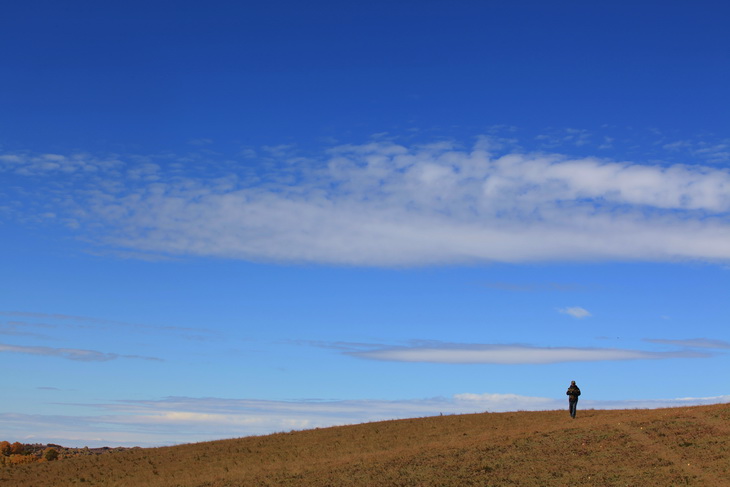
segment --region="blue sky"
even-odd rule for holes
[[[0,360],[6,372],[0,416],[0,439],[82,446],[157,446],[385,419],[486,411],[540,410],[566,407],[565,390],[572,379],[584,390],[578,408],[628,408],[730,402],[727,290],[730,286],[730,34],[725,27],[730,8],[720,2],[479,2],[473,1],[267,2],[258,6],[239,2],[30,2],[6,6],[0,22],[0,269]]]

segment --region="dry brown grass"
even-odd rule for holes
[[[265,486],[535,486],[730,486],[730,404],[651,410],[582,410],[574,421],[565,411],[490,413],[391,421],[151,449],[137,449],[43,463],[6,467],[0,470],[0,485],[19,487],[60,486],[202,487]]]

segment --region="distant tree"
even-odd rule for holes
[[[25,447],[22,443],[18,442],[14,442],[11,446],[11,454],[20,455],[21,455],[25,454]]]
[[[43,458],[48,461],[52,461],[57,460],[59,455],[58,451],[54,448],[46,448],[43,454]]]
[[[7,456],[11,455],[11,444],[7,441],[3,441],[1,442],[0,443],[0,455]]]

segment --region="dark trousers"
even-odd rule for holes
[[[576,414],[577,404],[578,400],[576,397],[575,399],[571,398],[569,400],[569,411],[572,418],[575,418]]]

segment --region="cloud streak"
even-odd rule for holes
[[[730,343],[726,341],[701,338],[694,338],[690,339],[646,339],[645,341],[652,343],[691,348],[708,349],[730,349]]]
[[[498,154],[487,138],[468,148],[445,142],[409,146],[386,141],[332,147],[317,157],[304,158],[291,155],[291,149],[268,154],[261,162],[269,172],[252,173],[226,162],[204,161],[210,175],[196,178],[181,172],[182,159],[153,162],[148,158],[95,158],[84,154],[75,156],[7,154],[0,161],[0,167],[18,177],[56,176],[55,184],[66,184],[64,214],[57,218],[106,246],[123,250],[168,255],[202,255],[259,261],[304,262],[366,266],[412,266],[482,262],[513,262],[606,260],[674,261],[679,260],[727,261],[730,257],[730,171],[706,165],[647,165],[588,157],[574,158],[565,155],[515,152]]]
[[[685,349],[672,351],[651,351],[613,348],[563,347],[536,347],[523,345],[469,344],[434,342],[417,342],[411,346],[381,346],[373,345],[371,349],[363,349],[363,345],[355,345],[344,353],[357,358],[382,361],[438,363],[447,364],[543,364],[575,362],[678,359],[701,358],[711,357],[711,353]]]
[[[68,348],[59,348],[36,346],[23,346],[4,344],[0,343],[0,353],[15,353],[51,357],[57,357],[75,361],[88,362],[104,362],[119,359],[138,359],[152,361],[162,361],[158,358],[141,356],[137,355],[122,355],[114,353],[108,353],[92,350]]]

